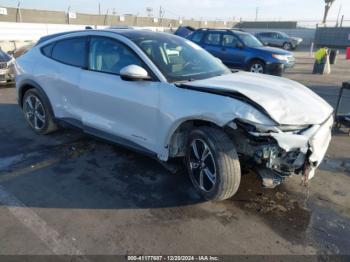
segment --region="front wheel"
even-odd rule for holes
[[[283,49],[288,50],[292,50],[293,47],[292,47],[291,43],[286,42],[286,43],[283,44]]]
[[[253,73],[257,73],[264,74],[266,70],[265,69],[265,65],[262,61],[256,60],[255,60],[251,62],[249,66],[249,71]]]
[[[233,143],[226,133],[219,129],[210,127],[201,127],[192,131],[188,140],[186,154],[186,164],[192,182],[195,188],[205,199],[218,201],[227,199],[233,196],[237,191],[240,185],[241,173],[239,159]]]

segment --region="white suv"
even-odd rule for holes
[[[69,123],[88,133],[150,155],[162,161],[167,161],[171,158],[184,157],[188,171],[194,186],[208,200],[222,200],[231,197],[238,189],[241,177],[241,165],[254,169],[261,175],[264,187],[277,186],[287,176],[298,173],[306,180],[310,179],[326,153],[330,140],[333,121],[332,108],[322,99],[303,85],[283,78],[229,70],[220,61],[192,42],[172,35],[147,31],[125,30],[91,30],[72,32],[46,37],[16,62],[18,101],[30,126],[38,134],[47,134],[55,131],[61,122]]]

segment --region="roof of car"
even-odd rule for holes
[[[101,31],[104,31],[116,33],[132,40],[137,39],[148,37],[155,38],[162,36],[169,36],[169,34],[167,33],[159,32],[155,32],[150,30],[140,29],[108,29],[104,30]]]
[[[137,39],[148,37],[149,38],[156,38],[162,36],[169,36],[169,34],[168,33],[156,32],[150,30],[140,29],[120,29],[110,28],[108,29],[102,29],[92,30],[90,31],[105,32],[110,32],[118,34],[123,36],[132,40]],[[75,31],[70,31],[53,34],[45,36],[39,39],[40,40],[36,43],[37,45],[47,41],[55,38],[73,33],[82,32],[87,32],[90,30],[79,30]]]

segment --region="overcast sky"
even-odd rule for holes
[[[98,3],[101,3],[101,12],[105,14],[108,7],[112,13],[113,7],[118,14],[125,14],[127,13],[145,15],[147,6],[154,8],[154,15],[158,15],[159,11],[159,6],[162,6],[165,11],[165,17],[181,17],[203,19],[215,18],[222,19],[232,19],[233,17],[237,20],[243,18],[244,20],[255,19],[256,11],[258,6],[258,19],[262,20],[266,19],[281,20],[295,19],[300,20],[317,20],[323,17],[324,0],[20,0],[22,8],[46,9],[51,10],[67,10],[69,5],[75,12],[94,13],[98,13]],[[350,19],[350,0],[336,0],[330,12],[329,19],[336,20],[340,5],[342,5],[342,14],[344,14],[346,19]],[[0,0],[0,5],[7,6],[16,6],[19,0]]]

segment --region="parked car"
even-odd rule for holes
[[[195,31],[196,29],[190,26],[179,26],[177,30],[176,30],[174,34],[178,36],[184,37],[185,38],[187,37]]]
[[[14,58],[5,52],[0,49],[0,84],[5,84],[13,81],[14,79],[14,67],[13,69],[14,63]]]
[[[267,45],[276,47],[280,47],[286,50],[293,50],[297,48],[301,43],[304,39],[296,37],[291,37],[285,33],[283,32],[258,32],[260,33],[256,33],[256,36],[259,40]]]
[[[204,29],[198,29],[191,34],[187,38],[199,45],[222,61],[226,65],[231,68],[236,68],[245,70],[256,73],[263,73],[277,75],[282,75],[285,69],[293,67],[295,63],[295,59],[292,53],[279,49],[264,46],[262,43],[251,34],[246,32],[236,30]]]
[[[13,51],[13,57],[16,58],[20,57],[21,56],[27,52],[29,50],[35,45],[34,41],[33,43],[30,43],[26,45],[22,46],[19,48]]]
[[[331,128],[333,124],[332,107],[305,86],[293,81],[277,77],[230,70],[214,57],[193,42],[173,35],[148,31],[123,29],[119,30],[89,30],[72,32],[42,41],[16,61],[16,83],[18,102],[30,127],[38,134],[50,134],[66,123],[80,128],[85,132],[149,155],[161,161],[167,161],[173,158],[184,158],[193,185],[204,198],[211,200],[222,200],[233,196],[239,187],[241,178],[241,166],[253,167],[262,176],[264,186],[277,186],[287,176],[298,174],[306,180],[311,179],[325,154],[331,139]]]

